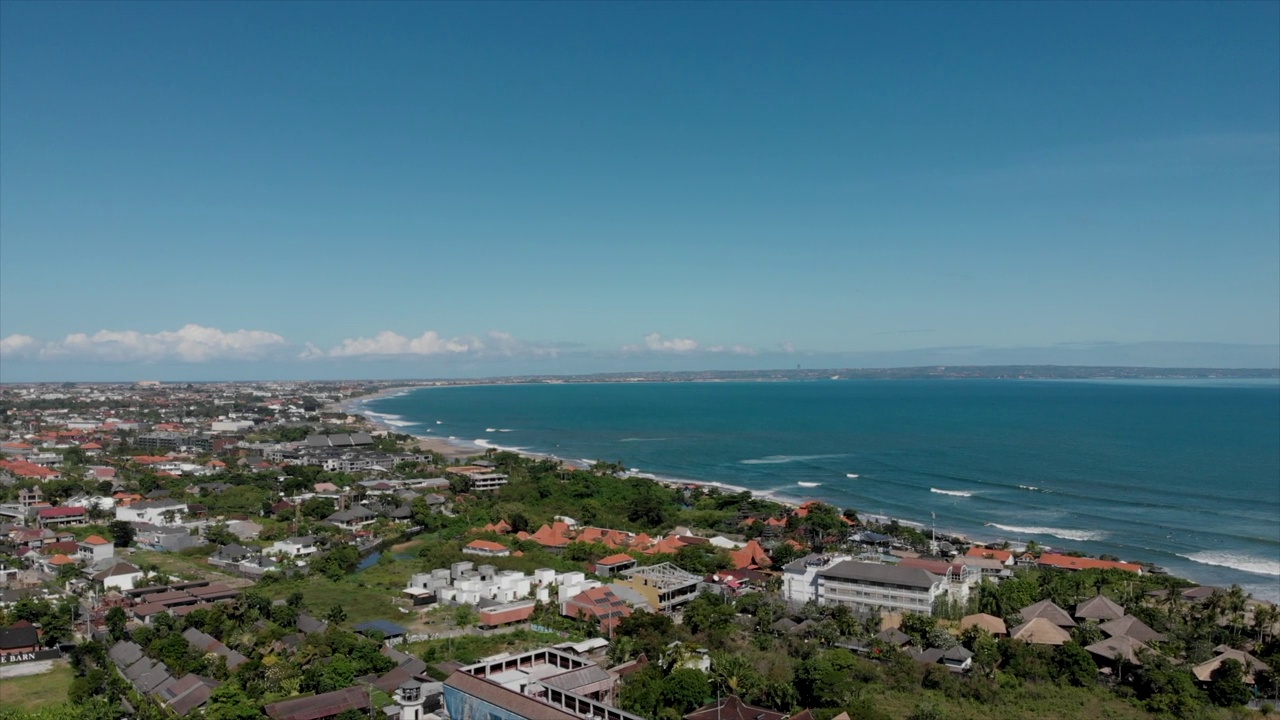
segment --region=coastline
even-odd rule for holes
[[[490,449],[513,452],[534,459],[552,459],[576,468],[587,468],[594,461],[587,458],[564,458],[551,453],[534,451],[528,448],[500,446],[485,440],[476,441],[454,437],[448,438],[404,430],[408,426],[422,426],[417,422],[400,422],[400,416],[389,413],[380,413],[366,406],[380,400],[426,388],[512,384],[508,383],[470,383],[465,385],[433,384],[399,386],[345,401],[341,405],[344,411],[364,415],[367,421],[382,430],[413,435],[422,447],[440,452],[452,460],[478,456]],[[817,500],[841,507],[841,502],[798,494],[803,488],[762,490],[714,480],[699,480],[640,471],[630,467],[627,474],[674,488],[705,487],[733,493],[745,492],[755,497],[795,508],[810,500]],[[1065,537],[1061,543],[1023,535],[1010,536],[1004,527],[987,521],[982,528],[952,529],[943,524],[935,527],[939,538],[958,538],[968,542],[991,543],[1008,542],[1011,548],[1019,551],[1032,539],[1042,547],[1063,553],[1082,549],[1079,543]],[[1200,571],[1159,560],[1142,560],[1125,553],[1118,553],[1126,560],[1149,567],[1166,566],[1171,574],[1209,585],[1241,584],[1258,597],[1273,601],[1280,598],[1280,585],[1265,573],[1250,581],[1223,578],[1220,571]],[[881,512],[866,512],[854,505],[861,518],[880,523],[895,522],[927,533],[932,525],[928,520],[920,521]],[[1239,572],[1238,568],[1223,566],[1231,572]],[[1099,550],[1089,553],[1096,556]]]

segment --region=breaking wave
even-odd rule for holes
[[[1236,570],[1263,575],[1280,576],[1280,560],[1274,559],[1267,559],[1241,553],[1236,553],[1217,551],[1204,551],[1180,556],[1197,563],[1231,568]]]
[[[951,496],[968,498],[975,494],[971,491],[960,491],[946,490],[930,487],[930,492],[934,493]]]
[[[797,485],[801,487],[811,488],[815,487],[819,487],[822,483],[812,482],[797,482]]]
[[[1091,531],[1032,526],[1025,527],[1019,526],[1012,526],[995,523],[987,523],[987,526],[997,528],[1006,532],[1018,534],[1027,534],[1046,535],[1074,541],[1096,541],[1105,538],[1107,534],[1101,531]]]

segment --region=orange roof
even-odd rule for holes
[[[225,463],[219,460],[212,460],[205,464],[210,467],[226,467]]]
[[[33,446],[31,444],[22,442],[15,442],[7,443],[9,442],[1,444],[0,443],[0,447],[8,448],[13,449],[33,449]]]
[[[614,565],[626,562],[630,562],[634,560],[631,556],[623,553],[618,553],[601,559],[597,561],[596,565]]]
[[[1004,563],[1010,562],[1013,557],[1013,553],[1009,551],[975,546],[970,548],[966,553],[966,557],[982,559],[994,559]]]
[[[83,542],[92,545],[107,545],[112,543],[97,535],[89,535]]]
[[[164,456],[151,456],[141,455],[139,456],[133,456],[132,460],[140,464],[149,465],[169,462],[171,458]]]
[[[64,554],[56,554],[49,561],[50,564],[55,565],[60,565],[75,564],[77,561]]]
[[[509,550],[504,545],[495,542],[483,540],[475,540],[467,544],[468,548],[490,552],[501,552]]]
[[[88,450],[99,450],[103,449],[102,445],[96,443],[87,443],[80,445],[81,449]]]
[[[1038,558],[1037,563],[1044,566],[1073,570],[1092,569],[1118,569],[1141,574],[1141,566],[1130,563],[1069,556],[1057,554],[1045,553]]]
[[[660,540],[644,551],[647,554],[675,554],[685,544],[673,535]]]
[[[562,547],[568,545],[569,539],[565,536],[569,526],[562,522],[557,522],[552,525],[544,525],[529,538],[542,545],[550,547]]]
[[[19,477],[36,478],[46,478],[61,475],[57,471],[20,459],[0,461],[0,469],[6,470]]]
[[[744,569],[752,567],[761,567],[769,565],[771,562],[765,549],[755,540],[750,540],[745,547],[731,552],[730,556],[734,569]]]

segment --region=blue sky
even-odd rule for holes
[[[0,380],[53,379],[423,376],[671,368],[1019,361],[1278,366],[1280,353],[1280,3],[898,4],[105,3],[0,3]]]

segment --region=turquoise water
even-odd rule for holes
[[[792,500],[815,498],[862,511],[928,523],[935,512],[938,527],[980,538],[1027,541],[1157,563],[1178,574],[1211,584],[1239,583],[1259,596],[1280,600],[1280,385],[1274,382],[1074,382],[933,380],[746,383],[664,383],[521,385],[430,388],[369,402],[379,419],[418,435],[449,438],[467,446],[516,448],[576,460],[621,460],[628,468],[657,477],[721,483]]]

